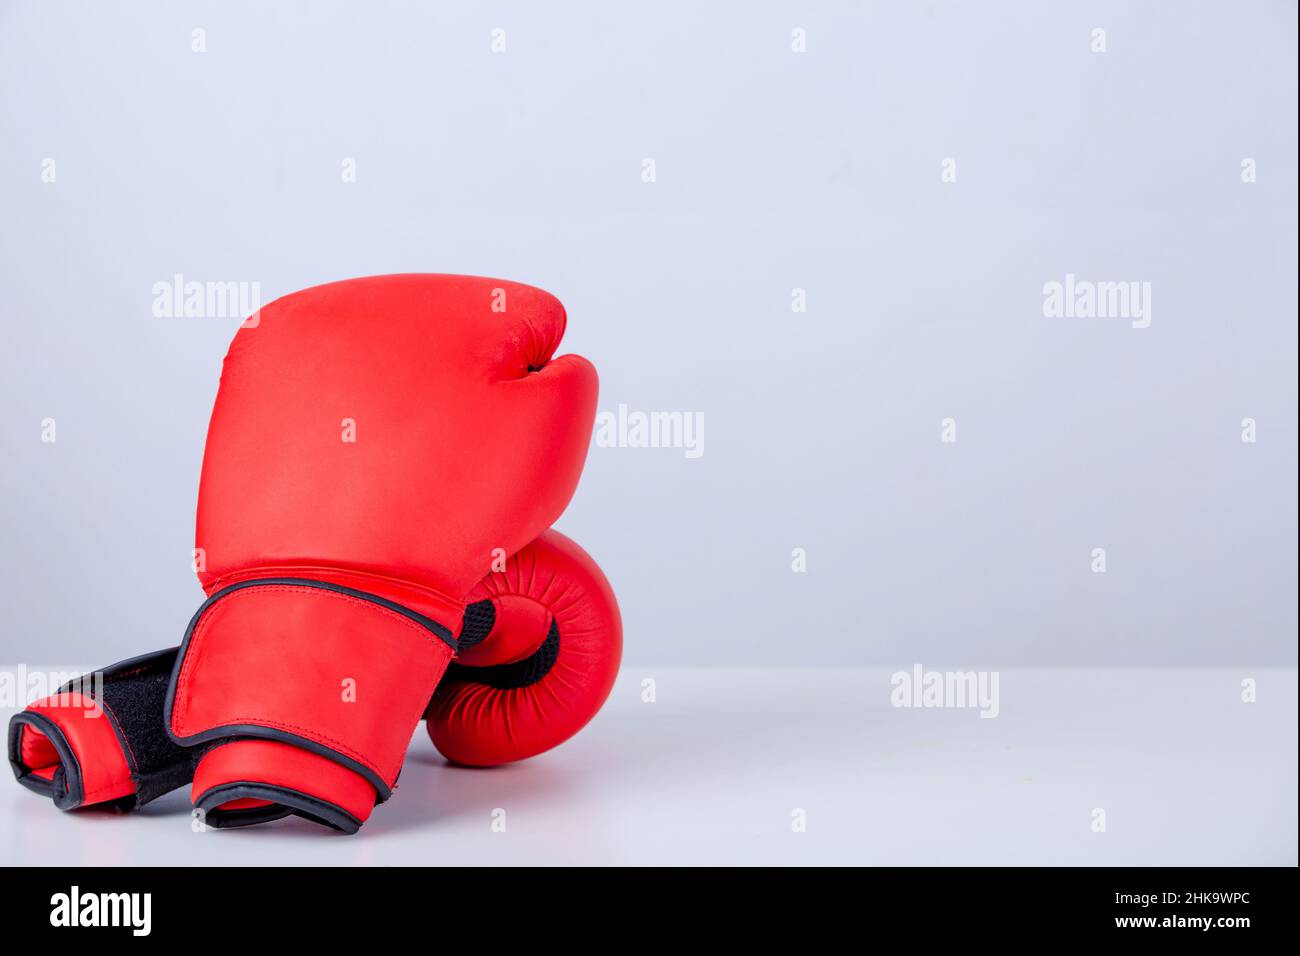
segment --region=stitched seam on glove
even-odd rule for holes
[[[115,788],[120,784],[113,783],[102,786],[91,791],[83,791],[81,805],[100,802],[92,798]]]
[[[129,740],[124,732],[119,733],[122,725],[116,714],[105,700],[100,702],[100,706],[109,716],[115,725],[114,732],[114,737],[124,746],[126,753],[130,757],[128,771],[133,774],[139,770],[139,762]]]
[[[231,585],[262,578],[279,577],[317,578],[327,581],[338,574],[384,583],[403,590],[425,595],[452,608],[463,607],[463,601],[436,589],[400,578],[365,570],[336,565],[276,565],[274,566],[247,568],[225,574],[211,580],[202,582],[206,593],[211,595]]]

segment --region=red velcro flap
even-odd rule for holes
[[[167,697],[167,732],[182,745],[234,736],[260,737],[300,745],[335,760],[369,778],[384,799],[395,783],[411,734],[452,654],[451,647],[415,615],[373,597],[322,583],[250,582],[215,594],[192,623]]]

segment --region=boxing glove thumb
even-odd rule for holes
[[[569,739],[594,717],[610,693],[621,661],[622,629],[618,606],[608,581],[590,556],[570,538],[550,529],[481,580],[470,595],[457,655],[439,684],[426,711],[426,728],[437,749],[451,762],[471,766],[490,766],[533,757]]]

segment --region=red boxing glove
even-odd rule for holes
[[[175,745],[166,735],[162,725],[162,703],[178,649],[174,648],[133,658],[75,680],[10,719],[7,754],[16,779],[27,788],[51,798],[57,808],[68,810],[84,805],[113,804],[124,809],[134,808],[189,782],[198,753]]]
[[[621,625],[617,603],[603,574],[588,554],[559,532],[547,531],[508,562],[504,571],[491,573],[471,593],[461,634],[468,647],[459,660],[479,660],[481,665],[453,663],[429,706],[429,731],[442,753],[455,762],[478,765],[504,762],[536,754],[562,743],[592,718],[604,701],[616,675],[621,654]],[[120,663],[102,671],[102,682],[76,681],[10,719],[9,760],[19,782],[66,810],[100,803],[131,811],[191,781],[202,748],[180,748],[167,737],[162,724],[162,702],[178,649],[173,648]],[[224,808],[229,824],[262,822],[289,814],[281,804],[250,801],[240,813]],[[294,682],[298,675],[285,672],[282,680]]]
[[[490,566],[495,548],[513,554],[557,518],[577,486],[594,422],[597,376],[588,361],[572,356],[551,360],[565,327],[565,312],[555,297],[535,288],[489,278],[401,274],[353,280],[308,289],[273,302],[236,334],[227,355],[209,429],[199,491],[196,542],[207,562],[199,578],[209,596],[187,629],[163,707],[166,732],[180,746],[211,745],[194,771],[194,802],[214,827],[238,824],[250,801],[271,803],[346,832],[354,832],[394,787],[411,733],[455,649],[466,594]],[[286,669],[300,676],[293,683],[276,680]]]
[[[426,713],[428,732],[438,750],[454,763],[477,766],[494,765],[527,758],[552,748],[578,732],[600,709],[613,686],[621,657],[621,621],[617,603],[606,579],[590,556],[570,539],[552,530],[509,560],[504,570],[486,575],[471,593],[458,655],[439,684]]]

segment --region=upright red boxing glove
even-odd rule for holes
[[[471,592],[461,633],[462,653],[451,666],[430,703],[428,730],[441,752],[456,763],[478,765],[499,763],[534,755],[562,743],[594,716],[609,693],[621,656],[621,624],[617,602],[604,576],[589,555],[568,538],[551,529],[512,558],[501,572],[492,572]],[[167,737],[162,722],[163,697],[179,649],[172,648],[119,663],[101,671],[102,681],[76,681],[10,719],[9,760],[18,781],[64,810],[104,804],[127,812],[190,782],[202,748],[180,748]],[[223,811],[228,823],[259,823],[289,814],[281,804],[249,802],[241,812]],[[287,671],[277,678],[291,683],[299,676]]]
[[[199,492],[196,544],[207,560],[199,578],[208,596],[186,632],[163,706],[167,734],[182,746],[210,745],[195,769],[193,801],[213,827],[243,823],[244,808],[270,803],[346,832],[354,832],[395,785],[410,734],[454,651],[466,593],[490,567],[495,549],[513,553],[544,530],[561,512],[577,486],[594,419],[597,377],[589,362],[574,356],[551,359],[565,329],[565,313],[558,300],[539,289],[495,279],[430,275],[398,275],[351,280],[309,289],[275,301],[237,333],[227,354],[208,434]]]

